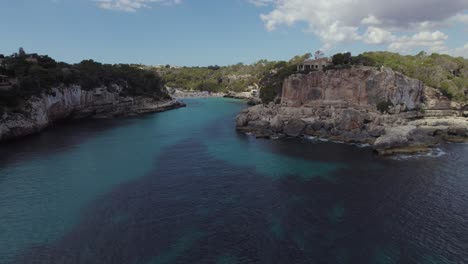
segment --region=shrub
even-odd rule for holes
[[[400,72],[412,78],[418,79],[424,82],[428,86],[434,87],[450,98],[457,102],[466,103],[468,99],[465,95],[464,92],[468,84],[468,60],[460,57],[456,58],[447,55],[443,55],[434,53],[428,56],[426,53],[422,52],[415,56],[404,56],[396,53],[386,52],[366,52],[361,55],[361,61],[364,61],[364,65],[369,64],[376,66],[384,66]]]
[[[424,105],[420,105],[419,108],[420,109],[418,109],[421,114],[425,114],[426,113],[426,109]]]
[[[260,86],[262,87],[260,91],[260,97],[263,103],[268,103],[274,100],[277,95],[281,94],[281,93],[284,80],[291,75],[296,73],[297,66],[293,64],[285,63],[280,63],[276,64],[281,67],[277,69],[273,72],[269,72],[265,74],[260,82]]]
[[[390,101],[382,101],[377,104],[377,109],[382,113],[388,113],[389,109],[395,105]]]
[[[20,57],[12,56],[4,58],[6,67],[0,66],[0,73],[8,76],[17,79],[18,85],[7,91],[0,92],[0,104],[15,107],[22,101],[26,100],[30,97],[39,95],[42,93],[47,93],[54,87],[60,86],[62,84],[67,85],[80,84],[84,90],[90,90],[99,87],[108,87],[112,84],[120,84],[123,88],[122,95],[133,96],[143,95],[152,96],[156,98],[167,98],[167,94],[164,88],[165,84],[163,80],[154,72],[143,69],[130,65],[111,65],[98,63],[91,60],[85,60],[78,64],[72,65],[64,63],[57,63],[48,56],[36,56],[39,63],[31,63]]]
[[[350,52],[346,52],[348,53],[338,53],[336,54],[332,57],[332,61],[334,65],[340,65],[351,64],[352,62],[352,57]]]

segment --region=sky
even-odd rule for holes
[[[347,51],[357,54],[366,51],[384,50],[414,55],[420,51],[444,53],[468,58],[468,0],[249,0],[0,0],[0,54],[12,54],[22,47],[28,52],[48,55],[58,60],[76,64],[84,59],[91,59],[105,63],[139,63],[149,65],[165,64],[191,66],[224,65],[239,63],[252,63],[261,59],[276,60],[287,60],[296,55],[322,50],[326,55]]]

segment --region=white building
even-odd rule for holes
[[[333,64],[329,58],[322,58],[320,59],[313,60],[309,59],[305,60],[303,63],[298,65],[297,68],[297,72],[301,72],[315,70],[322,70],[326,67]]]

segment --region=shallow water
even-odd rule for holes
[[[15,142],[0,145],[0,263],[133,263],[137,264],[176,263],[468,263],[468,145],[445,144],[433,156],[382,158],[374,156],[369,148],[306,139],[273,141],[256,139],[234,132],[235,116],[244,106],[242,102],[229,99],[186,99],[189,107],[132,119],[86,121],[59,125],[40,134]]]

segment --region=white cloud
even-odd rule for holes
[[[377,18],[373,15],[369,15],[369,16],[363,19],[362,19],[361,23],[365,25],[378,25],[383,23]]]
[[[467,43],[462,47],[454,49],[451,53],[450,51],[450,53],[455,56],[460,56],[466,58],[468,58],[468,43]]]
[[[367,28],[367,30],[364,35],[364,41],[368,44],[382,44],[390,42],[395,40],[397,38],[390,31],[377,27],[371,26]]]
[[[468,23],[468,14],[464,12],[468,9],[468,0],[396,0],[388,1],[364,0],[247,0],[258,6],[270,6],[273,10],[260,16],[264,23],[267,30],[272,31],[283,25],[289,26],[302,22],[306,23],[308,31],[319,37],[325,47],[332,47],[339,43],[349,41],[362,41],[368,44],[387,44],[391,50],[409,50],[421,48],[427,48],[431,51],[440,51],[445,49],[445,43],[449,37],[440,30],[448,26],[461,23]]]
[[[150,8],[152,3],[158,3],[168,5],[181,3],[181,0],[96,0],[98,7],[105,9],[121,11],[130,12],[135,12],[139,9],[144,8]]]
[[[418,33],[412,36],[403,36],[395,39],[391,42],[389,46],[389,50],[394,51],[406,53],[410,52],[416,48],[424,48],[430,52],[447,53],[448,51],[444,42],[448,39],[447,35],[439,31],[431,32],[427,31]]]
[[[458,22],[464,24],[468,24],[468,14],[458,14],[456,15],[451,18],[450,19],[451,22]]]

